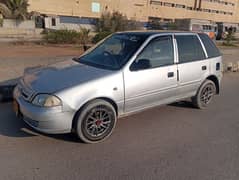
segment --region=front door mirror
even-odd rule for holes
[[[131,71],[136,71],[145,69],[149,69],[151,66],[150,64],[150,60],[148,59],[140,59],[135,61],[134,61],[130,68]]]

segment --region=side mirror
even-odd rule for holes
[[[136,71],[145,69],[149,69],[151,67],[150,62],[150,60],[148,59],[139,59],[139,60],[132,62],[134,63],[130,66],[130,70],[132,71]]]

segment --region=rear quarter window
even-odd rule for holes
[[[219,50],[216,46],[214,42],[209,38],[207,34],[200,33],[199,36],[204,45],[205,48],[207,52],[208,58],[211,58],[221,56],[221,54]]]
[[[179,63],[184,63],[196,61],[203,60],[206,58],[205,55],[205,54],[200,41],[198,37],[195,35],[176,35],[175,37],[177,42],[179,58]]]

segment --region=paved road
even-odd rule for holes
[[[90,180],[96,180],[100,179],[105,180],[111,179],[128,180],[144,180],[148,179],[163,180],[239,180],[239,175],[239,73],[224,75],[222,94],[216,98],[212,105],[206,110],[203,111],[191,108],[189,104],[181,104],[164,106],[152,109],[146,111],[120,120],[114,133],[111,138],[101,144],[87,145],[80,142],[71,135],[65,135],[51,136],[41,135],[33,131],[21,121],[15,118],[11,108],[11,104],[0,104],[0,179],[5,180],[36,180],[40,179],[45,180],[71,180],[75,179]]]
[[[237,47],[220,47],[220,50],[223,55],[223,59],[225,64],[230,63],[230,62],[236,64],[238,62],[239,62],[238,56],[239,54],[239,48]]]

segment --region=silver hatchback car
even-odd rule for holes
[[[38,131],[46,133],[67,133],[74,132],[82,140],[87,143],[95,143],[104,140],[110,136],[116,124],[117,118],[149,108],[178,101],[187,98],[191,98],[194,105],[199,108],[203,109],[210,103],[214,95],[219,93],[220,82],[222,77],[222,59],[221,54],[215,45],[206,34],[189,32],[122,32],[114,34],[102,41],[78,58],[41,68],[26,70],[23,77],[14,90],[14,106],[15,112],[23,118],[25,122]]]

